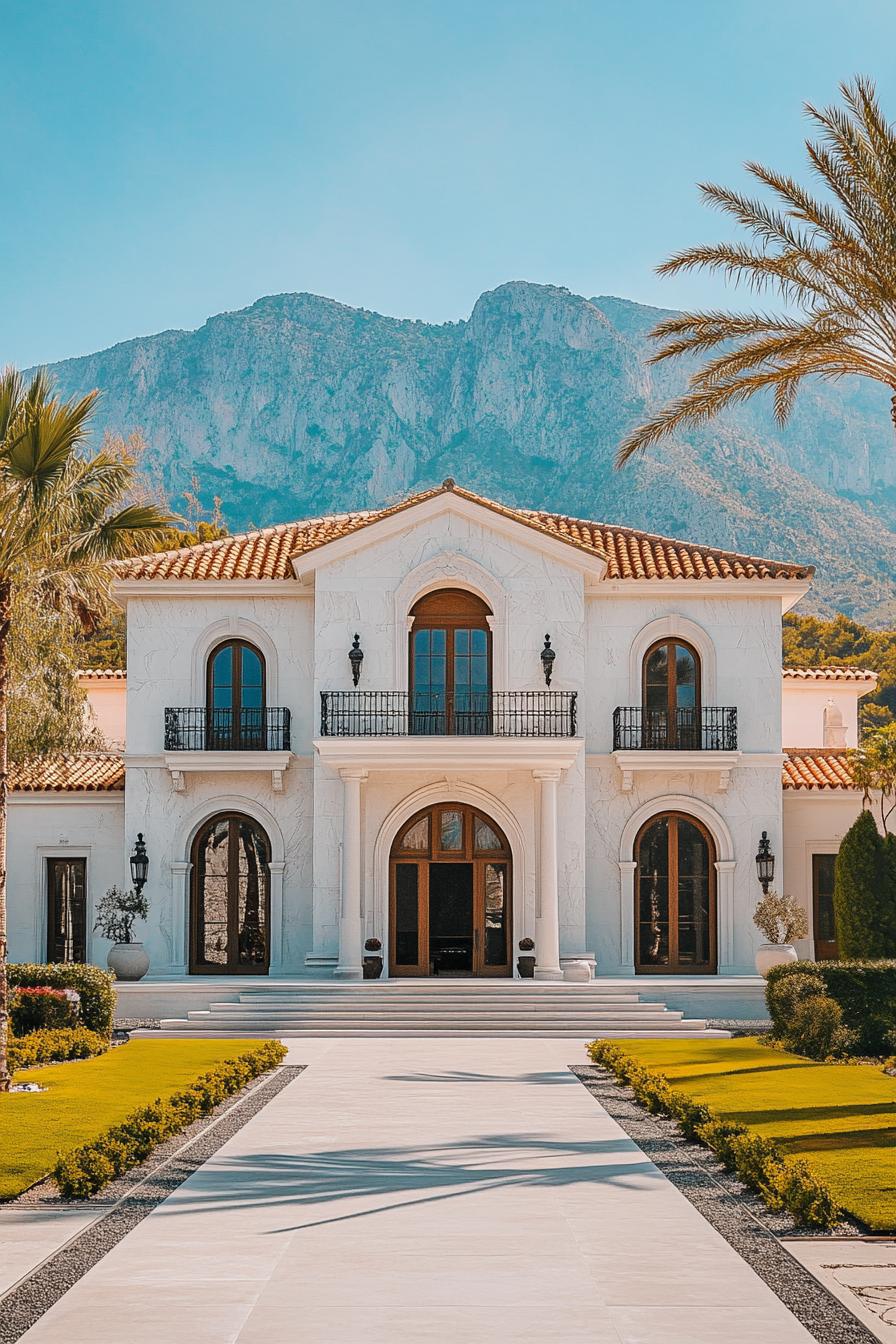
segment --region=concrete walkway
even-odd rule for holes
[[[375,1344],[555,1340],[611,1344],[808,1344],[811,1338],[766,1286],[643,1155],[564,1067],[581,1059],[581,1050],[568,1040],[444,1039],[304,1040],[293,1043],[291,1061],[311,1066],[81,1280],[23,1337],[32,1344],[280,1343]]]

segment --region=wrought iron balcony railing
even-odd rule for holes
[[[452,698],[441,692],[407,691],[337,691],[321,691],[321,735],[329,737],[481,736],[520,737],[572,737],[576,735],[576,691],[556,691],[458,692]]]
[[[613,717],[613,750],[732,751],[737,750],[737,709],[732,707],[679,708],[670,713],[667,709],[650,709],[639,706],[617,707]]]
[[[290,710],[284,707],[246,708],[240,710],[198,707],[165,708],[165,751],[290,751]]]

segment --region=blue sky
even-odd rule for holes
[[[722,235],[723,224],[699,204],[694,183],[704,178],[740,185],[747,157],[802,174],[803,100],[830,101],[840,80],[860,71],[876,78],[886,108],[896,119],[896,3],[888,0],[539,0],[253,0],[5,0],[0,70],[0,121],[4,134],[4,207],[0,213],[0,360],[25,364],[85,353],[149,331],[200,325],[210,314],[247,305],[263,294],[305,289],[390,314],[440,321],[466,316],[479,293],[512,278],[557,283],[587,295],[610,293],[671,307],[727,301],[722,282],[698,277],[660,280],[652,270],[669,250]]]

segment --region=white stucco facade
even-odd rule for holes
[[[235,813],[260,827],[268,842],[269,974],[288,977],[360,974],[364,938],[380,938],[390,973],[390,852],[405,823],[422,809],[450,803],[468,806],[501,828],[512,859],[511,945],[534,938],[540,974],[559,975],[563,961],[588,957],[602,976],[636,974],[636,840],[643,826],[661,813],[691,818],[709,840],[713,893],[713,975],[752,975],[759,936],[750,919],[758,893],[754,855],[765,830],[788,883],[806,900],[804,858],[813,845],[835,845],[861,805],[857,796],[783,795],[781,614],[807,590],[799,579],[613,577],[606,558],[448,490],[297,554],[284,577],[124,579],[117,591],[128,612],[125,790],[103,796],[25,792],[14,796],[10,832],[11,950],[15,960],[41,956],[46,939],[45,858],[55,847],[87,852],[89,911],[108,885],[127,882],[127,858],[139,831],[150,855],[150,917],[142,933],[157,978],[189,975],[194,838],[214,817]],[[561,732],[545,736],[535,720],[495,720],[492,732],[466,736],[322,731],[322,694],[355,691],[348,652],[356,632],[364,655],[357,692],[408,692],[411,609],[422,596],[447,590],[475,594],[488,608],[492,694],[546,692],[541,656],[546,633],[556,654],[549,691],[576,709]],[[289,709],[289,742],[267,738],[250,749],[194,749],[166,742],[166,709],[206,706],[209,657],[226,641],[245,641],[264,660],[266,705]],[[614,709],[641,705],[644,658],[662,640],[692,648],[700,670],[699,704],[736,710],[736,739],[651,750],[614,745]],[[103,961],[103,950],[91,937],[90,956]],[[810,706],[799,728],[818,717]]]

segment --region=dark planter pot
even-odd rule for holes
[[[364,980],[374,980],[381,977],[383,966],[383,959],[381,955],[371,955],[365,954],[362,963]]]
[[[521,953],[518,957],[517,964],[518,971],[521,978],[534,978],[534,971],[536,958],[534,954]]]

